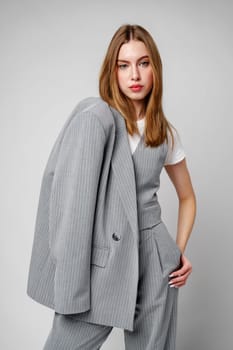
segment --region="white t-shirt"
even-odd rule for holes
[[[164,165],[168,165],[175,164],[179,162],[185,158],[185,153],[179,136],[177,132],[173,129],[174,141],[174,145],[172,150],[172,141],[170,133],[168,133],[168,150]],[[133,154],[139,142],[141,137],[137,133],[132,136],[128,133],[129,142],[131,151],[132,155]],[[145,121],[145,117],[137,121],[137,123],[140,135],[142,135],[144,131]]]

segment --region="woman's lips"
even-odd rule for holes
[[[142,90],[141,89],[144,87],[141,85],[132,85],[131,87],[130,85],[130,89],[134,92],[138,92]]]

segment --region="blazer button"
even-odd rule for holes
[[[119,241],[121,238],[122,237],[114,232],[112,235],[112,237],[115,241]]]

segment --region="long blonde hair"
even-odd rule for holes
[[[131,40],[138,40],[143,42],[148,50],[149,60],[152,68],[153,76],[153,86],[150,92],[146,97],[143,112],[146,116],[145,121],[145,128],[144,135],[146,145],[153,147],[160,146],[165,140],[168,141],[168,130],[170,133],[173,141],[173,135],[171,125],[165,117],[162,106],[162,93],[163,89],[162,74],[162,63],[158,49],[153,39],[147,30],[138,25],[133,25],[127,24],[121,26],[115,33],[111,40],[100,71],[99,80],[99,91],[101,98],[114,108],[120,112],[125,119],[127,131],[132,135],[139,132],[137,126],[134,107],[132,102],[128,97],[123,94],[119,88],[117,78],[117,59],[121,46]]]

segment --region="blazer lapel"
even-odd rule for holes
[[[124,119],[118,111],[111,107],[110,108],[114,116],[116,127],[116,133],[114,149],[113,151],[111,164],[113,171],[115,175],[120,197],[127,216],[133,232],[137,232],[138,230],[137,204],[135,175],[134,166],[129,143],[128,138],[127,131]]]

